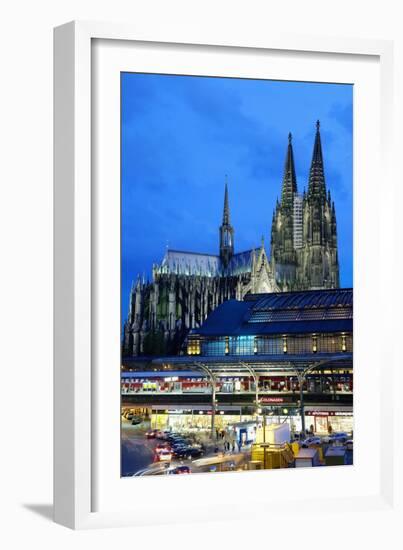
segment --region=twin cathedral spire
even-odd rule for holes
[[[339,271],[337,247],[337,233],[335,207],[331,200],[330,191],[326,190],[323,156],[320,131],[319,119],[316,123],[316,129],[308,182],[308,191],[302,195],[298,193],[297,181],[292,139],[293,134],[289,133],[281,190],[281,200],[277,201],[272,220],[271,239],[270,264],[277,283],[282,290],[292,290],[314,288],[334,288],[339,286]],[[234,229],[230,222],[230,216],[228,192],[228,184],[226,179],[224,199],[223,220],[220,229],[220,259],[225,269],[234,254]]]

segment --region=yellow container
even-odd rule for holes
[[[299,450],[299,443],[295,441],[291,443],[291,445],[292,451],[295,457],[298,454]]]

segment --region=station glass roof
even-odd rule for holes
[[[247,335],[325,332],[347,332],[352,331],[353,323],[353,289],[331,289],[281,293],[259,294],[246,296],[245,301],[230,300],[223,303],[212,312],[200,328],[192,330],[191,334],[205,336],[230,336]]]

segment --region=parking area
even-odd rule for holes
[[[146,475],[181,474],[198,473],[204,471],[248,470],[257,467],[252,457],[254,446],[259,445],[259,439],[241,441],[237,429],[217,430],[214,438],[211,437],[211,430],[159,429],[153,428],[150,418],[130,409],[123,409],[121,418],[122,434],[122,476]],[[324,435],[291,433],[288,439],[280,443],[290,451],[290,459],[278,467],[297,467],[297,465],[318,466],[353,465],[353,440],[351,432],[336,432]],[[305,454],[317,457],[311,463],[301,460]],[[260,467],[267,468],[267,461],[264,460]],[[256,430],[251,426],[249,432],[256,435]],[[266,451],[269,444],[265,443]],[[276,442],[272,450],[277,446]]]

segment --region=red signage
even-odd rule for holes
[[[260,400],[261,403],[282,403],[284,402],[284,398],[282,397],[262,397]]]

